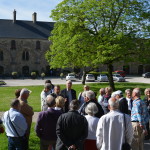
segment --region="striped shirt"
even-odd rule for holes
[[[137,98],[139,99],[135,99],[133,102],[133,105],[131,113],[131,121],[135,121],[139,122],[139,124],[145,127],[146,121],[147,109],[145,109],[146,107],[145,108],[145,104],[141,99]]]

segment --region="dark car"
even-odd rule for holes
[[[6,85],[6,83],[4,81],[0,80],[0,85]]]
[[[143,73],[142,76],[145,78],[150,78],[150,72],[145,72],[147,73]]]

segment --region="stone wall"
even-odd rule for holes
[[[23,73],[23,67],[26,66],[29,70],[29,75],[32,71],[36,71],[40,74],[42,72],[46,72],[46,66],[48,66],[48,64],[46,60],[45,59],[45,52],[49,49],[50,41],[46,40],[32,39],[0,39],[0,51],[4,52],[3,53],[3,60],[0,60],[0,65],[1,69],[3,66],[4,70],[3,73],[9,75],[13,72],[15,71],[19,73],[21,76]],[[23,60],[23,53],[28,53],[29,55],[29,60]],[[11,41],[14,40],[15,40],[16,44],[16,49],[12,49],[11,46]],[[39,41],[40,41],[40,49],[36,49],[36,42]]]

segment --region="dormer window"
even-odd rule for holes
[[[41,47],[40,41],[36,41],[36,48],[37,50],[42,48]]]
[[[29,52],[28,51],[24,51],[22,55],[22,60],[27,61],[29,60]]]
[[[17,41],[13,40],[11,42],[11,49],[14,50],[16,49],[16,42]]]

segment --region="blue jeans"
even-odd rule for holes
[[[25,141],[24,137],[14,137],[16,138],[12,137],[8,137],[8,150],[27,150],[26,145],[26,139]]]

